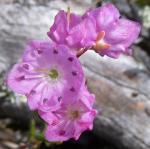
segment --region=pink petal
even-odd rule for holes
[[[93,17],[95,20],[97,24],[97,31],[99,32],[105,29],[110,27],[113,22],[119,19],[120,15],[118,10],[114,5],[110,3],[107,3],[102,6],[96,9],[88,11],[85,16],[86,18],[86,16]]]
[[[56,125],[60,122],[59,121],[56,115],[54,115],[51,111],[49,112],[38,111],[38,112],[40,116],[44,121],[50,125]]]
[[[50,32],[49,30],[48,35],[51,39],[60,44],[61,42],[61,44],[65,44],[65,38],[67,37],[69,29],[70,29],[81,21],[81,17],[72,13],[70,13],[70,18],[68,21],[67,16],[67,12],[65,12],[62,10],[60,11],[58,11],[60,12],[56,15],[54,23],[50,29]]]
[[[102,56],[106,55],[112,58],[118,58],[119,57],[121,53],[125,53],[126,51],[125,47],[122,45],[118,45],[120,44],[116,45],[112,45],[111,48],[104,50],[102,50],[98,53]]]
[[[70,128],[71,128],[70,123],[65,121],[61,121],[60,123],[55,126],[49,125],[48,126],[45,132],[45,136],[47,140],[53,142],[53,141],[55,142],[59,141],[59,142],[68,140],[69,139],[73,137],[72,132],[73,129],[71,129],[71,131],[68,131],[69,127]],[[68,134],[67,131],[70,132]]]
[[[67,19],[66,14],[65,12],[61,10],[56,16],[55,19],[54,23],[50,29],[49,33],[48,31],[48,36],[54,40],[55,41],[59,43],[63,43],[65,40],[66,35],[67,37]]]
[[[96,29],[95,31],[96,27],[95,24],[94,19],[90,18],[85,18],[87,19],[84,19],[81,23],[77,25],[73,28],[71,29],[67,38],[66,39],[69,46],[74,48],[78,49],[86,47],[89,47],[93,45],[97,34],[96,33]]]
[[[126,19],[121,19],[119,20],[112,25],[111,24],[112,28],[106,33],[106,41],[110,43],[111,44],[120,44],[125,45],[123,46],[127,48],[138,38],[141,28],[141,27],[139,23]]]
[[[23,67],[22,69],[22,64],[18,64],[14,65],[12,69],[9,73],[7,79],[7,84],[13,91],[18,93],[21,94],[25,95],[29,93],[32,89],[40,80],[40,78],[35,75],[31,76],[29,72],[27,73],[24,69]],[[31,78],[33,79],[30,79]]]

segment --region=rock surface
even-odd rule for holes
[[[117,60],[113,60],[109,58],[101,58],[94,53],[88,54],[83,56],[81,60],[85,69],[87,75],[88,81],[88,85],[92,92],[96,94],[97,100],[96,106],[99,110],[99,114],[96,120],[95,125],[95,130],[94,128],[95,133],[102,137],[109,137],[111,141],[114,141],[121,148],[120,144],[126,147],[133,149],[146,149],[150,148],[150,88],[150,84],[149,73],[146,69],[142,64],[136,62],[133,58],[127,57],[121,57]]]
[[[124,147],[131,149],[150,149],[150,81],[149,77],[150,75],[148,70],[145,66],[142,61],[136,61],[135,58],[122,56],[120,59],[116,60],[108,58],[102,58],[93,52],[89,52],[80,58],[84,68],[87,77],[89,89],[96,94],[96,105],[95,105],[99,112],[95,122],[94,133],[101,138],[106,138],[108,139],[122,149]],[[49,29],[49,27],[52,23],[55,15],[59,9],[67,9],[67,6],[70,5],[72,9],[79,13],[82,13],[88,5],[78,5],[79,2],[75,2],[69,1],[65,2],[61,0],[50,1],[46,0],[42,1],[38,0],[39,1],[31,0],[33,1],[10,0],[5,1],[0,1],[0,21],[1,26],[0,27],[0,71],[7,71],[9,67],[17,61],[22,52],[22,50],[25,45],[25,43],[31,39],[48,39],[46,33]]]

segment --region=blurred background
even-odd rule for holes
[[[96,102],[95,106],[99,112],[94,123],[94,128],[92,132],[85,132],[78,141],[70,140],[63,143],[49,143],[44,140],[42,131],[44,127],[35,113],[31,113],[26,106],[26,99],[19,95],[13,93],[6,87],[4,82],[6,74],[13,64],[17,62],[27,42],[32,39],[48,39],[46,34],[53,22],[55,14],[61,9],[67,10],[67,7],[70,6],[72,11],[82,15],[88,8],[101,6],[102,3],[107,2],[106,0],[46,0],[0,0],[0,149],[150,149],[150,0],[109,0],[112,2],[118,7],[122,16],[139,22],[143,25],[140,37],[133,46],[133,57],[123,56],[116,60],[106,57],[102,58],[94,53],[87,52],[81,59],[87,79],[89,90],[96,94]]]

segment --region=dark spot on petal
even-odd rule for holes
[[[17,81],[21,81],[25,79],[25,78],[24,74],[23,76],[20,76],[16,78]]]
[[[61,136],[65,134],[65,131],[64,130],[60,130],[59,135]]]
[[[75,88],[73,86],[72,88],[71,86],[70,91],[75,92]]]
[[[85,85],[87,86],[88,82],[87,78],[85,81]]]
[[[43,103],[47,103],[48,102],[48,98],[44,98],[43,101]]]
[[[50,124],[54,126],[58,124],[60,122],[57,120],[55,120]]]
[[[35,90],[31,90],[30,93],[32,95],[36,93],[36,91]]]
[[[76,70],[75,72],[74,70],[72,73],[73,76],[76,76],[77,74]]]
[[[62,99],[61,95],[59,98],[58,96],[58,98],[59,103]]]
[[[28,70],[29,69],[29,65],[27,64],[23,64],[23,68],[27,69]]]
[[[23,70],[23,67],[21,65],[16,69],[20,72],[24,71]]]
[[[39,55],[43,53],[44,52],[40,49],[38,49],[37,52]]]
[[[74,59],[73,57],[69,57],[68,59],[71,63]]]
[[[53,50],[54,55],[55,54],[58,54],[58,50],[54,49],[56,50]]]

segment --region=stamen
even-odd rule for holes
[[[69,6],[67,9],[67,18],[68,28],[69,26],[71,14],[71,8]]]
[[[24,79],[28,80],[39,79],[43,77],[44,76],[36,75],[34,76],[25,76]]]
[[[35,69],[36,72],[47,73],[50,71],[46,69]]]
[[[43,73],[47,76],[54,80],[55,79],[57,79],[59,75],[58,71],[55,69],[47,70],[49,69],[35,69],[36,72]],[[43,76],[42,75],[42,77],[43,77]]]

